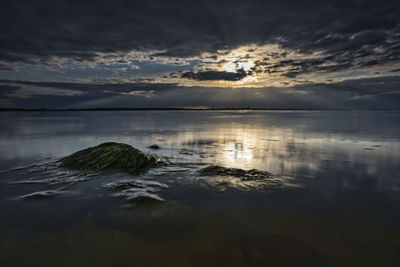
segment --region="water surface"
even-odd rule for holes
[[[126,111],[102,112],[0,112],[0,211],[0,266],[264,266],[398,266],[400,246],[399,234],[400,218],[400,112],[387,111]],[[59,159],[81,149],[110,141],[127,143],[146,152],[159,155],[173,164],[136,176],[121,174],[105,174],[86,177],[60,168],[57,163]],[[204,177],[199,175],[198,170],[210,165],[268,171],[282,183],[275,185],[264,183],[253,183],[225,177]],[[143,201],[129,200],[111,187],[122,181],[135,181],[143,188],[165,201]],[[157,143],[162,149],[154,150],[148,147]]]

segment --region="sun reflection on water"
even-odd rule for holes
[[[238,161],[242,161],[247,162],[252,160],[253,156],[252,152],[249,148],[249,139],[244,139],[241,143],[240,141],[236,142],[230,142],[226,145],[226,149],[224,149],[224,152],[222,157],[224,158],[231,163],[234,163]]]
[[[10,134],[21,138],[9,138],[0,140],[0,149],[8,152],[2,156],[3,169],[8,168],[9,164],[23,164],[24,160],[32,158],[39,160],[57,159],[84,148],[104,142],[115,141],[129,144],[146,152],[151,153],[177,161],[183,160],[203,164],[215,164],[230,168],[257,169],[270,172],[278,175],[316,177],[322,172],[336,173],[340,176],[341,172],[354,173],[351,177],[370,177],[383,180],[378,183],[391,182],[385,173],[398,167],[400,144],[396,135],[396,129],[382,130],[378,134],[374,132],[376,128],[366,127],[359,131],[350,131],[351,124],[342,125],[342,117],[326,125],[330,113],[291,113],[296,119],[282,113],[238,112],[205,112],[199,113],[175,113],[174,122],[169,121],[171,115],[165,112],[165,117],[158,118],[162,113],[149,113],[145,116],[141,113],[131,113],[127,114],[111,113],[109,119],[98,121],[95,114],[87,114],[87,122],[59,120],[57,126],[53,125],[54,121],[43,120],[39,126],[22,120]],[[162,149],[155,151],[147,148],[152,144],[158,144]],[[89,128],[83,125],[93,125],[92,120],[103,127]],[[368,126],[367,117],[371,113],[366,113],[362,122]],[[102,125],[111,121],[115,122],[112,127]],[[346,113],[342,116],[355,116],[350,113]],[[99,128],[103,129],[101,133],[96,132]],[[21,159],[18,163],[14,159]]]
[[[193,151],[192,155],[193,159],[232,168],[250,169],[254,168],[271,172],[275,174],[290,175],[300,172],[309,174],[316,173],[329,164],[334,164],[342,168],[348,168],[352,163],[361,162],[369,165],[365,170],[371,175],[379,172],[375,166],[379,163],[376,158],[398,157],[398,152],[394,146],[382,141],[361,138],[353,139],[340,134],[312,132],[305,133],[291,128],[285,128],[273,126],[266,127],[237,123],[222,123],[205,130],[195,131],[186,129],[173,136],[166,137],[164,146],[172,148],[181,147]],[[200,154],[200,158],[195,157]]]

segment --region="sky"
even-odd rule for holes
[[[358,109],[379,108],[400,109],[400,1],[382,0],[248,0],[244,1],[196,0],[173,1],[167,0],[130,1],[124,0],[71,1],[49,0],[2,0],[0,13],[0,108],[240,108],[343,108]]]

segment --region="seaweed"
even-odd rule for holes
[[[145,171],[151,168],[159,166],[162,162],[159,158],[153,155],[147,154],[127,144],[111,142],[107,142],[96,146],[81,150],[66,157],[61,160],[61,167],[82,171],[94,171],[98,172],[111,171],[124,172],[130,174],[137,174]]]
[[[228,168],[216,165],[212,165],[199,170],[200,175],[205,176],[228,176],[240,178],[242,180],[261,180],[263,179],[272,177],[272,174],[266,171],[256,170],[258,169],[252,169],[247,171],[242,169],[234,168]]]

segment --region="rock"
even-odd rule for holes
[[[179,153],[179,154],[184,155],[193,155],[193,151],[188,149],[181,149]]]
[[[149,147],[149,148],[154,149],[159,149],[162,147],[158,146],[160,145],[154,144],[150,146]]]
[[[242,169],[234,168],[228,168],[220,166],[214,165],[212,165],[199,170],[200,175],[205,176],[228,176],[240,178],[242,180],[259,180],[272,177],[272,174],[268,172],[255,169],[252,169],[247,171]]]
[[[278,186],[280,187],[285,186],[292,186],[286,182],[284,177],[277,176],[265,171],[258,170],[256,169],[246,170],[235,168],[228,168],[216,165],[212,165],[201,169],[198,171],[199,175],[199,179],[203,184],[211,186],[219,190],[223,191],[227,189],[235,189],[245,191],[255,190],[273,187]]]
[[[139,150],[129,145],[120,143],[108,142],[79,151],[61,159],[61,167],[63,167],[75,170],[88,171],[110,171],[125,172],[131,174],[136,174],[158,166],[163,162],[157,157],[152,155],[146,154]]]

